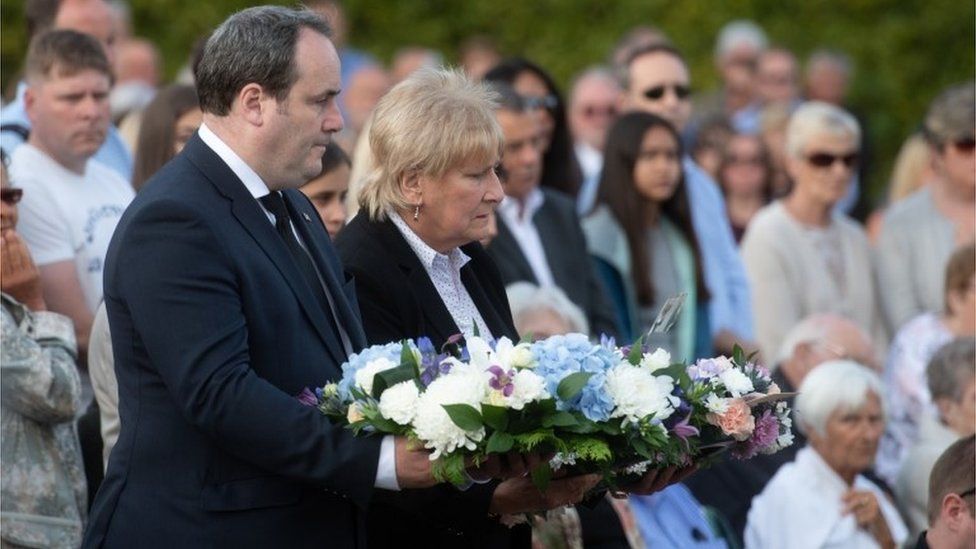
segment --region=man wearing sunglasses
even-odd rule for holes
[[[972,241],[976,233],[976,143],[974,136],[976,113],[973,81],[948,88],[933,101],[925,118],[923,131],[931,151],[931,163],[938,177],[932,183],[892,206],[884,219],[878,245],[878,271],[883,309],[889,329],[892,333],[909,320],[922,313],[943,311],[944,267],[956,246]]]
[[[746,347],[754,346],[753,321],[748,284],[744,268],[728,223],[724,200],[715,181],[686,154],[682,161],[691,210],[693,226],[701,248],[705,279],[711,297],[708,310],[713,342],[718,353],[730,353],[734,342]],[[671,46],[658,43],[633,51],[622,74],[624,93],[622,102],[625,109],[644,111],[666,118],[680,133],[685,130],[692,113],[690,78],[688,68],[681,54]]]

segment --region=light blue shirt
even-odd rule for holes
[[[681,483],[669,486],[664,490],[648,496],[631,495],[628,499],[636,522],[645,545],[656,549],[667,548],[681,549],[693,547],[715,549],[728,547],[726,541],[715,534],[705,517],[700,505],[687,488]]]
[[[723,197],[716,182],[687,155],[683,160],[684,173],[690,204],[693,227],[697,237],[702,257],[705,283],[711,296],[709,302],[709,319],[712,336],[726,329],[744,340],[753,341],[754,337],[750,292],[743,264],[732,234]]]
[[[114,125],[110,125],[107,134],[106,139],[102,146],[96,153],[93,158],[117,172],[127,181],[132,181],[133,163],[132,155]],[[0,111],[0,125],[19,125],[30,131],[31,124],[26,112],[24,102],[24,96],[27,86],[25,82],[19,82],[16,99]],[[0,145],[9,157],[18,146],[25,142],[22,136],[16,132],[11,130],[0,131]]]

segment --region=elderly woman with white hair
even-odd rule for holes
[[[507,285],[506,290],[515,326],[521,337],[536,340],[544,339],[553,335],[572,333],[589,334],[589,326],[584,312],[570,300],[562,290],[554,286],[541,286],[525,281]]]
[[[884,349],[886,338],[876,299],[870,249],[864,232],[857,223],[835,210],[834,206],[846,195],[859,159],[860,128],[853,116],[839,108],[825,103],[808,102],[798,108],[790,119],[786,134],[787,169],[794,183],[790,194],[762,209],[753,219],[742,241],[741,252],[751,286],[757,336],[764,357],[775,357],[788,330],[803,318],[815,313],[835,313],[850,318],[870,335],[877,349]]]
[[[796,424],[809,440],[808,445],[797,453],[796,460],[782,467],[752,503],[745,532],[746,549],[846,547],[857,548],[893,548],[907,540],[907,530],[896,509],[881,488],[861,474],[872,466],[884,425],[883,385],[877,374],[853,361],[839,360],[824,363],[811,372],[802,383],[795,405]]]

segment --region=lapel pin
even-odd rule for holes
[[[302,213],[302,214],[304,218],[307,222],[311,222],[311,218],[310,217],[307,213],[303,212]]]

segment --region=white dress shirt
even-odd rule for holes
[[[524,204],[512,197],[506,196],[497,208],[498,215],[502,217],[529,264],[540,287],[555,286],[554,278],[545,254],[545,250],[537,229],[533,222],[533,217],[542,206],[545,200],[543,192],[537,188],[532,191],[525,199]]]
[[[425,243],[396,212],[388,212],[389,217],[420,261],[457,326],[466,339],[475,336],[475,325],[481,338],[488,340],[493,339],[492,335],[461,279],[460,269],[472,259],[458,248],[454,248],[446,255],[438,252]]]
[[[257,200],[267,195],[271,192],[261,177],[205,124],[201,124],[198,132],[201,140],[217,154],[242,182],[251,195]],[[395,441],[393,436],[387,435],[382,439],[376,478],[374,487],[391,490],[399,490],[396,474]],[[323,288],[331,309],[332,316],[338,329],[346,355],[354,353],[347,331],[337,319],[333,298],[327,288]],[[275,216],[258,201],[259,205],[268,217],[270,223],[275,224]],[[307,250],[307,247],[296,230],[292,222],[291,228],[299,243]],[[319,272],[320,282],[324,285]]]
[[[812,447],[808,446],[798,452],[795,461],[781,467],[760,494],[753,499],[749,512],[744,539],[746,549],[776,549],[786,547],[799,549],[840,548],[872,548],[880,547],[868,531],[858,526],[852,513],[844,514],[842,496],[849,488],[845,481],[832,469]],[[853,489],[871,491],[876,498],[895,544],[899,546],[908,538],[908,531],[897,510],[879,487],[861,475],[856,475]]]

